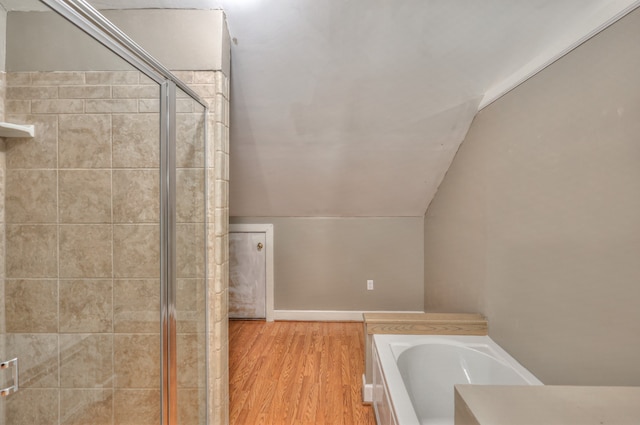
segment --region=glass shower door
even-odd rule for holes
[[[6,424],[108,424],[115,423],[158,424],[160,416],[160,341],[158,164],[159,114],[151,112],[118,112],[115,99],[85,99],[85,111],[72,113],[61,111],[25,115],[8,112],[6,118],[18,122],[35,124],[36,138],[8,140],[6,144],[6,213],[5,356],[20,358],[20,391],[6,398]],[[23,91],[33,92],[34,79],[63,79],[55,88],[63,93],[69,78],[84,78],[86,82],[72,87],[88,91],[87,79],[124,96],[142,95],[151,100],[158,97],[158,84],[147,82],[138,71],[74,71],[70,73],[9,73],[12,82],[31,76],[30,85],[8,86],[8,96]],[[126,102],[138,104],[143,100],[129,97]],[[32,107],[42,100],[31,99]]]
[[[91,63],[64,71],[41,71],[37,63],[7,73],[5,120],[35,126],[35,138],[5,139],[5,205],[4,356],[20,358],[20,391],[2,399],[5,424],[160,424],[160,382],[159,205],[159,85],[114,56],[108,68],[97,69]],[[8,14],[9,37],[18,36],[20,27],[27,32],[29,25],[59,27],[70,25],[53,13],[16,12]],[[87,37],[77,30],[77,38]],[[13,64],[13,56],[9,55],[8,64]],[[92,48],[104,49],[96,43]]]
[[[180,91],[168,121],[177,136],[173,155],[173,179],[168,188],[175,200],[165,213],[173,216],[173,232],[162,242],[161,179],[169,171],[161,161],[161,136],[168,128],[162,116],[161,86],[53,12],[7,12],[7,68],[0,85],[3,120],[35,127],[35,137],[5,139],[0,148],[0,184],[5,196],[0,196],[0,242],[0,289],[4,296],[0,305],[0,360],[20,358],[19,392],[0,398],[0,425],[79,424],[186,425],[206,423],[206,398],[204,190],[205,132],[203,106]],[[171,331],[173,353],[162,352],[161,317],[175,317]],[[170,262],[174,275],[161,291],[161,271]],[[0,387],[11,386],[11,367],[0,371]],[[163,379],[171,375],[173,392],[163,390]],[[162,364],[170,355],[174,366],[167,370]],[[175,249],[174,257],[162,257],[165,249]],[[174,304],[161,304],[169,294]],[[167,414],[168,398],[175,409]]]

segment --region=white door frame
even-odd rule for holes
[[[266,300],[266,321],[270,322],[274,320],[274,249],[273,224],[229,224],[229,233],[265,233],[266,249],[266,286],[265,290]]]

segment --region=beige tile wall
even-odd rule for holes
[[[136,72],[8,73],[6,103],[8,121],[36,124],[36,138],[7,140],[6,218],[6,264],[7,346],[22,353],[22,390],[7,402],[6,423],[105,424],[157,424],[159,412],[159,301],[158,86]],[[227,167],[218,165],[228,162],[228,80],[219,72],[187,72],[177,74],[211,103],[209,157],[204,169],[204,127],[196,103],[185,97],[178,99],[177,200],[179,424],[202,424],[205,416],[205,311],[209,307],[210,351],[210,423],[227,423],[228,399],[226,379],[226,273],[225,224],[228,183]],[[204,300],[205,274],[205,216],[209,223],[209,297]],[[205,212],[205,185],[211,200]]]
[[[209,151],[207,169],[208,196],[207,217],[209,225],[207,231],[208,260],[209,306],[209,351],[210,355],[209,370],[211,389],[209,403],[211,424],[229,424],[228,361],[228,293],[229,267],[228,237],[229,223],[229,113],[230,89],[228,76],[221,72],[215,72],[215,98],[208,98],[212,113],[209,118]]]
[[[209,334],[208,343],[209,362],[206,374],[210,388],[208,403],[209,425],[223,425],[229,423],[228,364],[228,317],[227,313],[229,260],[228,255],[229,189],[229,78],[222,72],[189,71],[177,73],[179,77],[200,95],[209,104],[208,129],[205,176],[207,201],[206,211],[192,206],[199,205],[200,192],[192,189],[194,179],[187,177],[193,170],[178,170],[177,180],[179,196],[186,197],[178,205],[178,223],[185,217],[199,217],[200,212],[204,213],[207,223],[206,241],[207,251],[207,326]],[[197,152],[197,147],[191,146],[188,141],[195,139],[190,135],[194,127],[186,115],[183,120],[178,120],[178,133],[187,139],[182,141],[179,135],[178,142],[178,168],[189,156],[205,154]],[[180,408],[186,408],[189,403],[183,403]],[[186,106],[179,103],[178,110]]]
[[[4,258],[5,256],[5,214],[4,201],[5,197],[4,192],[6,168],[5,166],[4,139],[0,138],[0,293],[4,298],[5,288]],[[5,307],[3,302],[0,302],[0,358],[5,359]],[[4,102],[1,100],[5,98],[6,89],[6,73],[0,71],[0,121],[4,121]],[[6,416],[4,403],[0,403],[0,418],[5,418]],[[8,383],[8,379],[0,376],[0,387],[5,388]]]

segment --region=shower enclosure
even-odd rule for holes
[[[0,425],[77,424],[187,425],[208,424],[211,405],[208,358],[211,314],[211,300],[224,300],[224,291],[210,293],[207,251],[212,215],[211,184],[217,184],[209,139],[210,127],[219,127],[206,105],[219,97],[221,76],[214,71],[168,71],[83,1],[76,0],[8,1],[20,9],[2,13],[0,25],[7,42],[0,83],[0,138],[0,294],[0,362],[0,390]],[[175,74],[198,86],[202,98]]]

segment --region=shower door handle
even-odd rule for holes
[[[0,363],[0,370],[4,370],[13,367],[12,374],[13,381],[13,385],[6,388],[0,389],[0,396],[5,397],[18,391],[19,387],[19,377],[18,358],[14,358],[14,359],[6,361]]]

